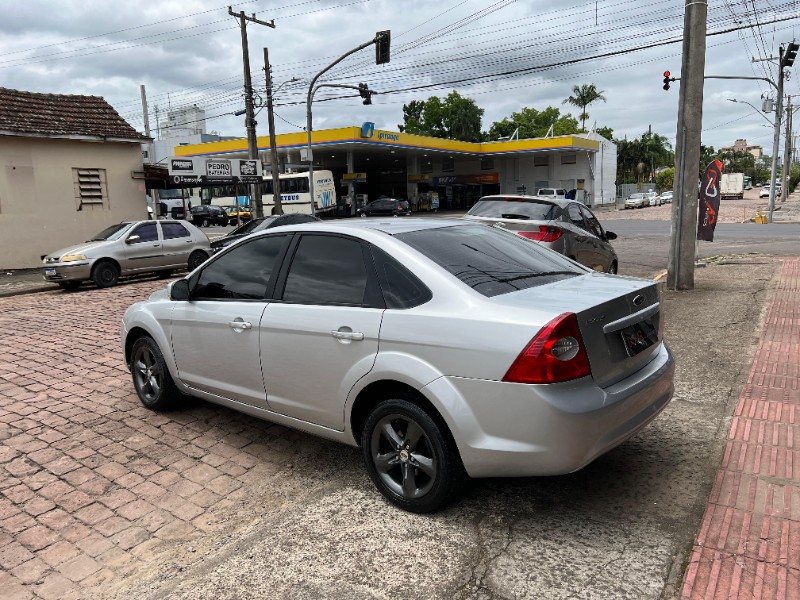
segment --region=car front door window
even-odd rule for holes
[[[268,408],[261,368],[258,326],[268,300],[268,292],[277,270],[282,253],[288,245],[289,236],[284,234],[261,237],[245,242],[215,259],[190,279],[191,301],[177,301],[171,314],[174,355],[181,379],[193,388],[216,395],[264,408]]]

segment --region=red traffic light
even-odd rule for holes
[[[667,78],[671,76],[670,71],[665,71],[663,76]]]

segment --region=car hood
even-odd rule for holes
[[[47,257],[52,257],[59,258],[62,256],[69,254],[83,254],[90,258],[91,258],[94,252],[116,245],[119,240],[104,240],[102,241],[84,242],[84,243],[66,247],[56,251],[47,254]]]

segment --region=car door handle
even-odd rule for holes
[[[252,323],[241,320],[235,320],[228,323],[229,326],[234,329],[240,329],[244,330],[252,328]]]
[[[360,332],[342,331],[333,330],[329,333],[335,338],[341,340],[345,340],[362,341],[364,338],[364,334]]]

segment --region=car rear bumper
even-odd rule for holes
[[[84,281],[90,279],[91,275],[91,262],[87,262],[64,264],[57,263],[45,266],[43,272],[43,278],[47,281],[55,282],[64,281]]]
[[[654,359],[638,372],[605,389],[598,387],[590,377],[560,384],[530,385],[444,376],[430,384],[422,391],[443,401],[440,406],[457,442],[465,468],[471,477],[558,475],[574,472],[631,437],[654,418],[666,407],[673,394],[674,358],[665,343]]]

